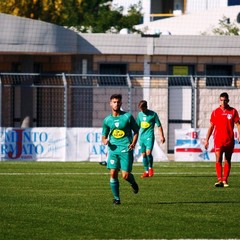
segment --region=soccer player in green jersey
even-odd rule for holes
[[[143,165],[145,170],[141,177],[142,178],[148,177],[152,177],[154,175],[153,166],[153,159],[152,152],[154,144],[155,138],[154,130],[155,124],[156,124],[159,130],[161,143],[165,143],[165,139],[163,129],[157,113],[153,111],[148,109],[147,102],[148,101],[142,100],[141,100],[138,105],[139,109],[141,110],[138,114],[137,119],[137,123],[140,127],[139,138],[139,144],[141,148]]]
[[[122,174],[122,178],[129,182],[131,186],[134,193],[138,193],[139,189],[138,185],[135,180],[134,175],[131,173],[134,159],[133,158],[133,151],[138,140],[138,136],[139,128],[133,116],[129,113],[125,112],[121,110],[122,100],[122,94],[115,94],[110,97],[110,105],[113,112],[103,120],[102,129],[102,141],[104,145],[108,145],[107,167],[110,171],[110,186],[114,197],[113,202],[116,205],[120,204],[119,182],[118,178],[118,174],[121,169]]]

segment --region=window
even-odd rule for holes
[[[127,86],[127,80],[125,76],[121,76],[127,74],[127,65],[125,64],[111,64],[103,63],[105,64],[100,64],[100,74],[102,74],[106,76],[101,76],[99,80],[99,85],[110,86]]]
[[[34,63],[33,68],[33,72],[36,73],[41,73],[42,72],[42,68],[43,68],[41,63]]]
[[[169,76],[168,85],[171,86],[190,86],[192,85],[191,80],[191,76],[188,75],[192,75],[194,71],[194,66],[190,65],[170,65],[169,68],[169,75],[173,75],[170,77]]]
[[[239,0],[228,0],[228,6],[240,5],[240,4]]]
[[[20,63],[14,62],[16,63],[12,63],[12,71],[16,73],[21,73],[22,71],[22,64]]]
[[[232,66],[230,65],[207,65],[206,68],[206,77],[207,75],[206,82],[206,86],[232,86]]]

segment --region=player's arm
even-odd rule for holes
[[[155,122],[158,127],[160,135],[160,140],[162,144],[165,142],[165,138],[164,133],[161,122],[158,115],[157,114],[156,112],[155,115]]]
[[[129,150],[133,150],[135,148],[138,138],[138,132],[139,131],[135,132],[134,131],[132,143],[129,144]]]
[[[131,127],[133,132],[133,137],[132,141],[129,145],[129,149],[132,150],[134,149],[138,139],[139,133],[139,127],[134,118],[132,117],[134,116],[131,116],[130,123],[131,123]]]
[[[102,141],[104,145],[108,145],[109,140],[108,139],[106,136],[102,136]]]
[[[237,139],[240,144],[240,119],[236,124],[238,131],[238,135]]]
[[[104,121],[102,127],[102,141],[104,145],[108,145],[109,141],[108,137],[109,135],[110,129],[106,124],[104,119]]]
[[[211,122],[206,136],[205,142],[204,146],[205,144],[205,149],[207,149],[209,145],[209,141],[210,137],[211,136],[214,129],[214,126]]]
[[[160,140],[162,144],[166,141],[165,140],[163,129],[161,125],[159,128],[160,136]]]
[[[139,127],[140,127],[141,123],[139,113],[138,113],[136,121]]]

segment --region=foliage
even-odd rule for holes
[[[120,29],[123,28],[127,28],[132,30],[133,31],[134,31],[133,26],[133,22],[135,26],[136,25],[139,24],[142,18],[141,12],[142,8],[140,2],[138,5],[134,5],[130,6],[129,10],[128,11],[128,15],[122,17],[120,24],[121,23]]]
[[[89,1],[83,1],[81,6],[84,14],[82,14],[80,24],[74,26],[78,31],[83,32],[103,33],[108,32],[119,32],[123,28],[127,28],[131,31],[135,31],[133,28],[134,25],[139,24],[142,18],[141,9],[142,11],[141,2],[137,4],[133,5],[128,9],[128,14],[123,16],[123,8],[121,7],[115,9],[111,8],[111,4],[110,2],[95,0]]]
[[[82,5],[82,8],[84,13],[81,18],[80,24],[77,29],[83,32],[91,32],[95,33],[104,32],[110,28],[114,23],[118,23],[120,20],[122,16],[120,12],[113,10],[115,11],[110,11],[109,6],[108,4],[99,4],[100,1],[84,1]],[[92,3],[95,2],[94,4]]]
[[[240,35],[240,29],[238,27],[235,23],[236,22],[230,23],[230,19],[224,16],[223,19],[219,20],[219,24],[218,24],[219,26],[213,29],[212,32],[216,35]]]
[[[17,16],[25,17],[44,21],[49,22],[60,25],[67,25],[73,22],[78,21],[78,13],[81,8],[81,4],[82,0],[20,0],[22,1],[16,0],[0,0],[0,12],[10,14]],[[71,10],[74,9],[74,11]]]
[[[142,17],[141,10],[141,3],[131,6],[128,15],[124,16],[122,7],[115,9],[111,8],[111,1],[105,0],[20,0],[0,0],[0,12],[10,14],[17,16],[25,17],[44,21],[63,26],[72,27],[76,28],[78,31],[85,32],[104,33],[111,29],[115,29],[117,32],[123,28],[127,28],[132,29],[132,26],[140,23]]]

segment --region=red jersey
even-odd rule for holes
[[[233,130],[234,128],[234,124],[238,122],[239,120],[239,116],[238,111],[234,108],[233,108],[229,106],[224,110],[220,107],[217,108],[212,112],[210,121],[214,126],[214,136],[213,134],[214,139],[214,143],[215,147],[230,146],[234,147],[234,134]]]

